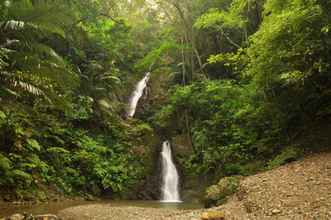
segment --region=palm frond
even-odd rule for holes
[[[46,83],[51,83],[58,87],[63,89],[63,90],[75,88],[79,83],[79,79],[77,74],[72,71],[70,66],[58,55],[57,55],[55,51],[50,48],[46,46],[39,45],[38,47],[35,47],[29,51],[25,52],[21,52],[12,54],[13,57],[15,57],[16,62],[13,67],[22,71],[27,76],[43,81],[47,80]],[[39,53],[33,52],[38,49]]]

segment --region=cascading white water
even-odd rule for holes
[[[150,72],[148,72],[142,80],[138,82],[135,89],[130,98],[129,107],[127,112],[127,116],[129,117],[133,117],[135,114],[137,105],[139,101],[139,100],[143,94],[144,90],[145,89],[150,78]]]
[[[181,202],[179,194],[179,178],[177,170],[175,165],[172,159],[172,155],[171,148],[169,141],[164,141],[162,147],[161,157],[162,161],[162,189],[161,187],[162,193],[162,202],[170,202],[168,203],[175,202]]]

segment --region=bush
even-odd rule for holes
[[[131,151],[131,144],[122,135],[120,123],[113,123],[111,128],[107,130],[106,134],[94,133],[82,128],[73,127],[71,123],[65,123],[53,116],[39,112],[36,117],[29,112],[19,111],[7,115],[0,110],[0,171],[2,175],[0,181],[0,189],[8,191],[12,194],[14,199],[31,200],[45,200],[45,196],[40,196],[49,189],[55,189],[58,193],[70,195],[82,195],[89,194],[98,195],[105,190],[119,194],[135,184],[143,174],[143,167],[138,156]],[[149,125],[143,124],[132,133],[145,132],[151,129]]]
[[[303,154],[303,150],[295,146],[289,146],[291,147],[287,147],[280,152],[282,153],[279,154],[272,160],[268,163],[268,168],[271,169],[285,164],[296,160],[302,156]]]
[[[221,179],[218,183],[218,184],[210,186],[206,191],[205,202],[205,206],[208,207],[214,206],[216,205],[220,205],[224,203],[230,195],[233,195],[237,190],[239,186],[240,180],[241,179],[237,176],[232,176],[230,177],[226,177]]]

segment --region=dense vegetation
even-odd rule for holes
[[[304,151],[306,146],[297,146],[297,135],[315,122],[326,120],[330,117],[330,42],[329,26],[331,21],[328,12],[331,5],[326,1],[281,1],[277,0],[259,1],[234,0],[232,1],[192,2],[190,6],[204,11],[187,10],[187,17],[194,17],[195,45],[191,44],[187,50],[200,51],[192,55],[195,63],[186,63],[186,68],[191,80],[187,82],[178,78],[175,86],[171,87],[167,104],[158,111],[153,119],[160,128],[172,127],[172,136],[183,132],[189,135],[194,151],[189,160],[182,159],[187,170],[197,174],[215,174],[219,175],[248,174],[264,167],[271,167],[296,158]],[[193,67],[202,60],[201,68]],[[275,159],[269,162],[276,154],[280,154]]]
[[[47,199],[50,193],[61,194],[99,195],[103,192],[108,192],[112,195],[130,190],[150,171],[146,161],[148,138],[154,130],[161,137],[185,136],[189,140],[186,144],[192,149],[189,158],[179,155],[178,161],[182,164],[184,175],[196,175],[207,174],[213,177],[238,174],[249,174],[259,169],[276,166],[295,158],[305,150],[314,150],[297,142],[301,134],[316,124],[328,123],[331,112],[331,77],[330,73],[331,45],[331,3],[326,0],[159,0],[155,1],[63,0],[8,0],[0,2],[0,191],[5,199]],[[138,115],[140,120],[125,119],[125,111],[127,99],[135,83],[147,71],[152,71],[152,83],[161,79],[159,90]]]
[[[121,118],[123,107],[121,100],[126,94],[125,86],[131,88],[126,79],[132,75],[132,66],[140,56],[139,48],[134,46],[133,40],[140,34],[120,18],[112,18],[112,11],[118,7],[110,2],[80,1],[23,1],[5,1],[1,3],[0,44],[1,94],[0,119],[0,170],[1,174],[0,187],[5,198],[10,200],[13,194],[18,199],[47,199],[45,193],[49,191],[64,194],[87,194],[100,195],[100,191],[119,192],[125,191],[143,175],[144,168],[139,154],[133,153],[132,141],[136,135],[141,136],[142,129],[130,129]]]

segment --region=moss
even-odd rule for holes
[[[216,205],[220,205],[226,202],[226,201],[229,196],[234,194],[237,190],[239,186],[240,181],[240,177],[238,176],[230,176],[232,177],[227,177],[223,178],[215,185],[210,186],[206,191],[205,202],[205,206],[208,207],[214,206]]]

